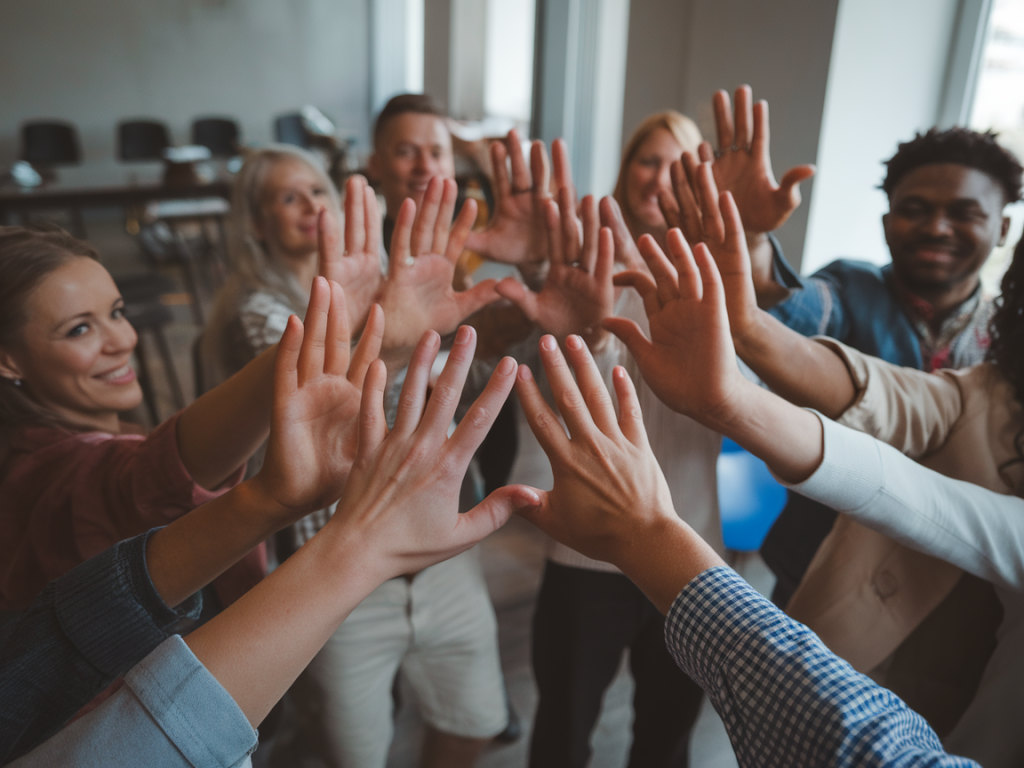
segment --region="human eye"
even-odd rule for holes
[[[65,335],[69,338],[75,338],[84,335],[89,329],[89,324],[84,321],[73,326]]]
[[[115,320],[120,320],[125,319],[125,310],[123,305],[114,308],[111,313],[111,318]]]
[[[282,203],[288,205],[293,204],[296,200],[297,195],[293,192],[285,192],[281,198]]]
[[[313,196],[318,197],[327,196],[327,189],[321,186],[318,186],[313,188],[312,192]]]

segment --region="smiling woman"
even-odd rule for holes
[[[137,406],[142,397],[130,360],[138,336],[123,315],[123,301],[109,273],[99,264],[96,250],[60,230],[41,231],[20,227],[0,227],[0,560],[6,564],[0,580],[0,610],[23,610],[49,581],[116,542],[172,520],[239,482],[246,461],[268,434],[273,350],[154,430],[148,437],[122,433],[118,413]],[[222,602],[231,602],[262,577],[264,555],[258,549],[222,577],[217,586]]]

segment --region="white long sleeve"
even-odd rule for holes
[[[824,428],[824,459],[813,475],[803,482],[788,487],[850,516],[855,520],[915,550],[942,559],[995,584],[1017,592],[1024,592],[1024,498],[1000,494],[973,484],[949,478],[923,466],[875,438],[840,425],[819,415]]]

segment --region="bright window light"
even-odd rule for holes
[[[424,88],[424,0],[405,0],[405,91],[412,93],[422,93]]]
[[[970,125],[972,129],[982,131],[990,129],[997,132],[1002,145],[1024,160],[1024,4],[1018,0],[993,0],[989,29],[983,53],[971,112]],[[982,271],[982,281],[988,291],[998,293],[1000,280],[1009,264],[1013,249],[1024,231],[1024,203],[1017,203],[1006,209],[1012,220],[1010,231],[1004,246],[995,249]]]
[[[528,123],[531,116],[534,46],[535,0],[487,0],[486,58],[485,65],[484,106],[486,115],[509,118],[521,123]]]

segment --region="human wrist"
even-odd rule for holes
[[[694,578],[707,569],[723,564],[721,559],[673,510],[668,514],[662,514],[648,524],[631,533],[629,546],[613,562],[635,584],[641,589],[662,614],[667,614],[679,592]]]

